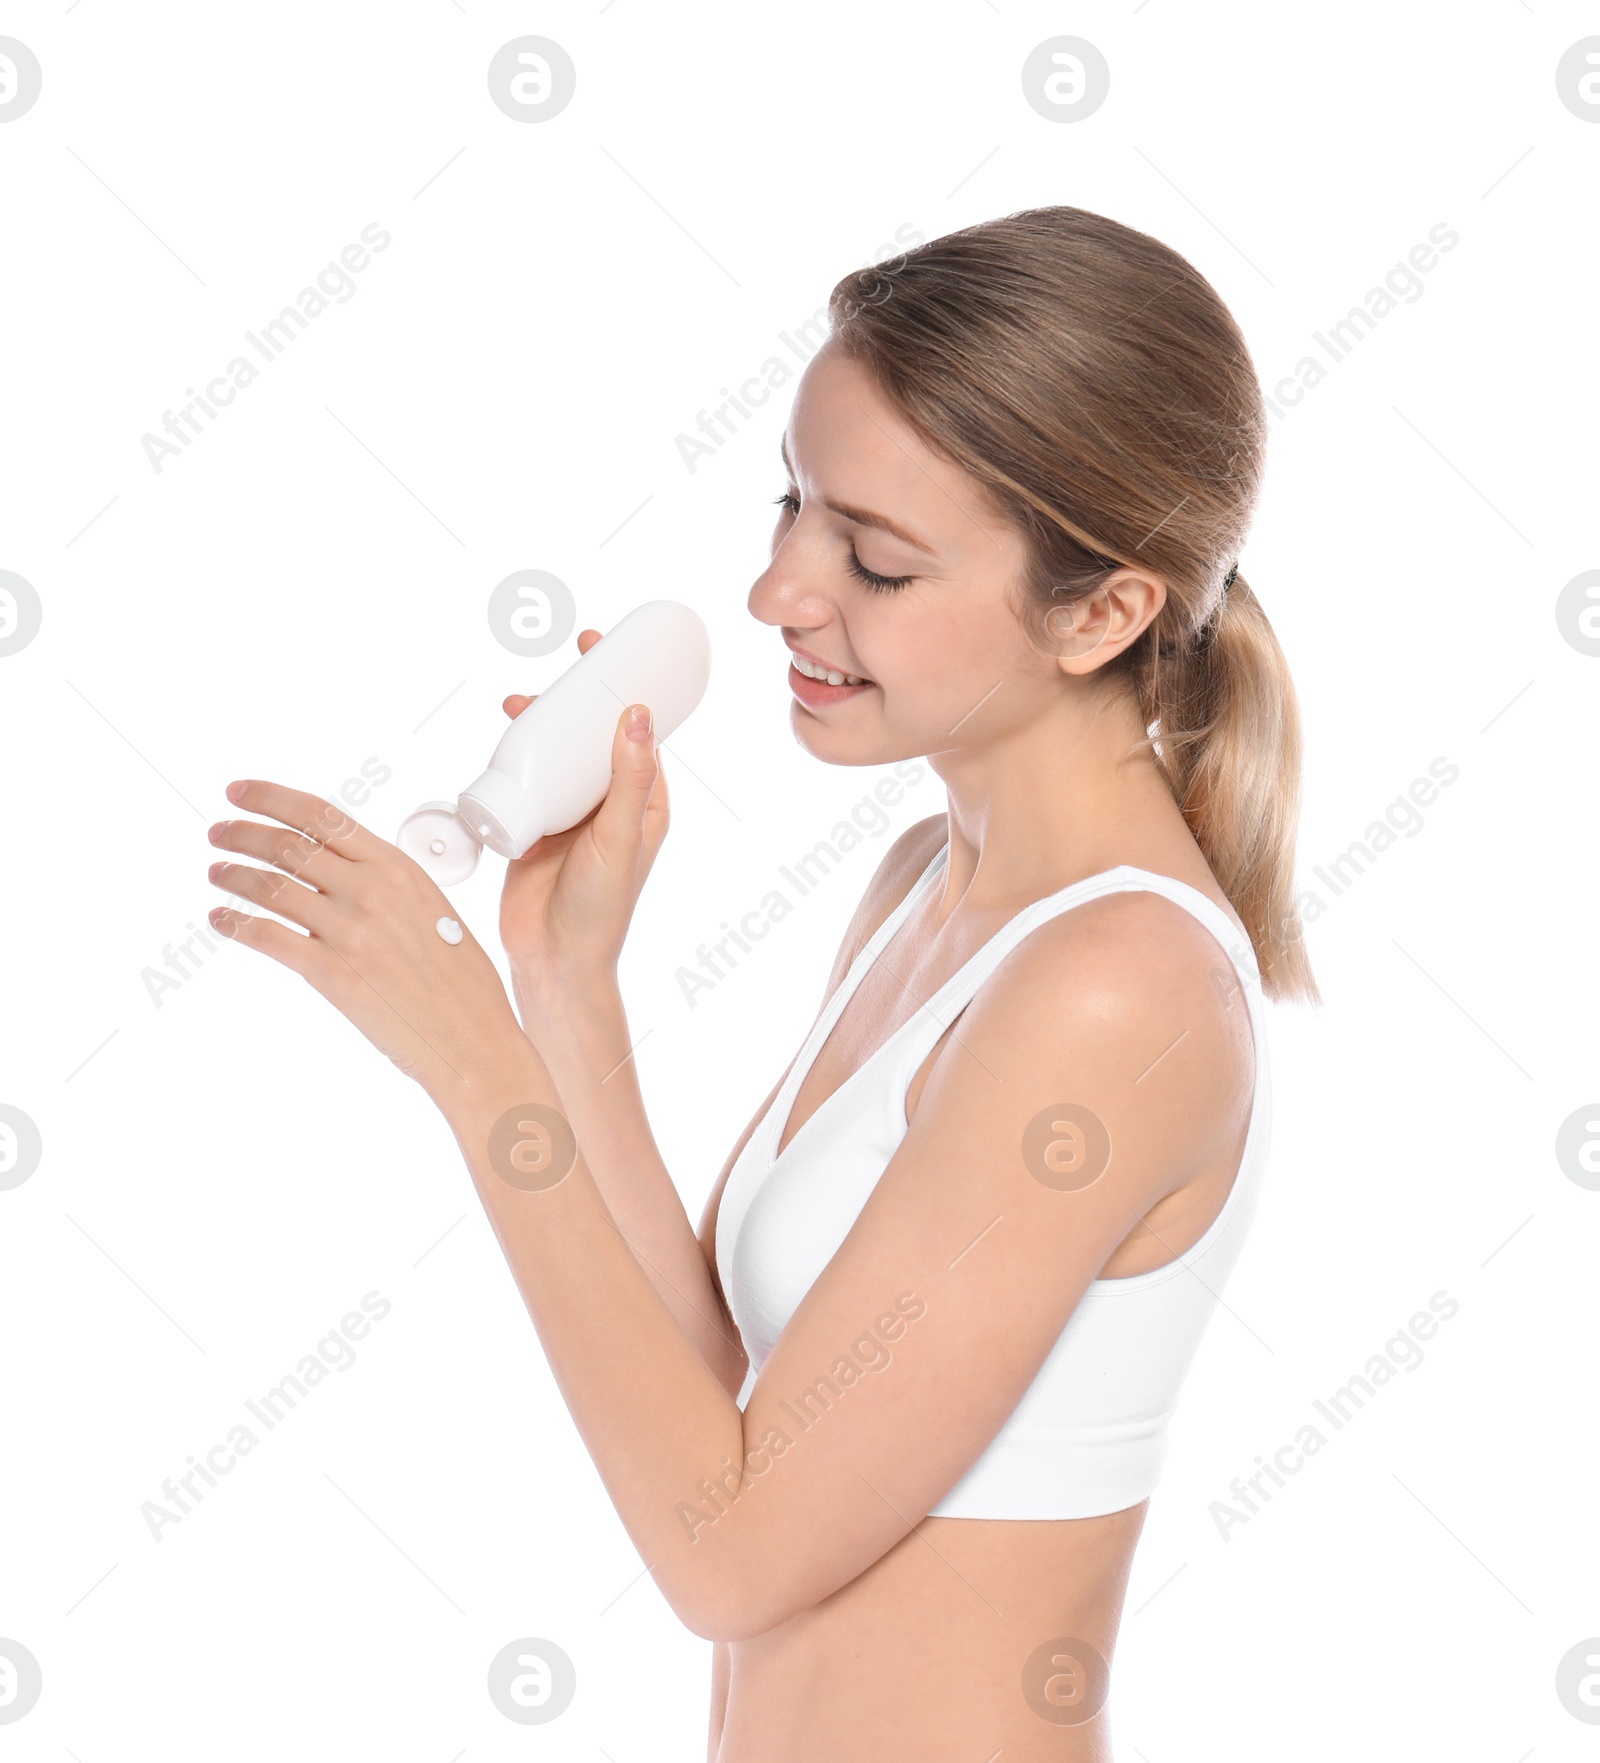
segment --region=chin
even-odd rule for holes
[[[826,764],[850,767],[882,766],[920,756],[926,749],[913,743],[896,741],[882,730],[853,731],[831,724],[825,715],[816,715],[796,700],[791,700],[790,722],[797,742],[809,755]]]

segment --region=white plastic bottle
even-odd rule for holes
[[[655,740],[668,737],[701,702],[709,677],[709,632],[700,617],[686,604],[661,599],[639,605],[537,697],[506,729],[484,773],[461,792],[458,802],[425,802],[402,822],[395,841],[444,887],[471,875],[484,845],[507,858],[521,857],[541,836],[570,829],[603,801],[611,781],[611,746],[618,719],[628,704],[644,703],[653,711]]]

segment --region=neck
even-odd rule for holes
[[[1039,715],[1009,725],[990,741],[928,756],[948,792],[948,853],[942,889],[944,917],[960,901],[972,907],[1011,910],[1078,880],[1125,863],[1185,876],[1205,864],[1153,754],[1136,750],[1146,734],[1131,693],[1113,686],[1057,695]]]

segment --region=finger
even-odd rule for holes
[[[345,864],[345,859],[313,839],[262,823],[243,820],[229,820],[216,823],[208,832],[209,842],[223,849],[258,858],[325,890],[336,884],[338,868]]]
[[[504,699],[502,707],[507,715],[513,719],[535,701],[532,695],[511,694]]]
[[[355,821],[343,809],[319,797],[264,780],[240,780],[229,784],[225,793],[234,804],[273,818],[352,860],[372,859],[393,848]]]
[[[219,862],[209,866],[208,879],[231,895],[263,906],[310,931],[322,932],[331,924],[331,910],[326,896],[288,877],[246,865]]]
[[[313,966],[320,953],[314,939],[276,922],[224,907],[211,909],[207,919],[220,935],[258,950],[309,980]]]
[[[611,785],[595,816],[594,836],[604,850],[629,862],[645,844],[645,824],[648,807],[661,773],[652,726],[634,721],[635,706],[626,706],[618,719],[613,740]],[[642,729],[642,738],[630,738],[629,728]]]

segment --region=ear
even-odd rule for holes
[[[1164,578],[1149,571],[1127,565],[1114,571],[1087,596],[1075,602],[1053,607],[1045,617],[1045,646],[1064,673],[1080,676],[1090,675],[1128,648],[1158,616],[1168,594]]]

